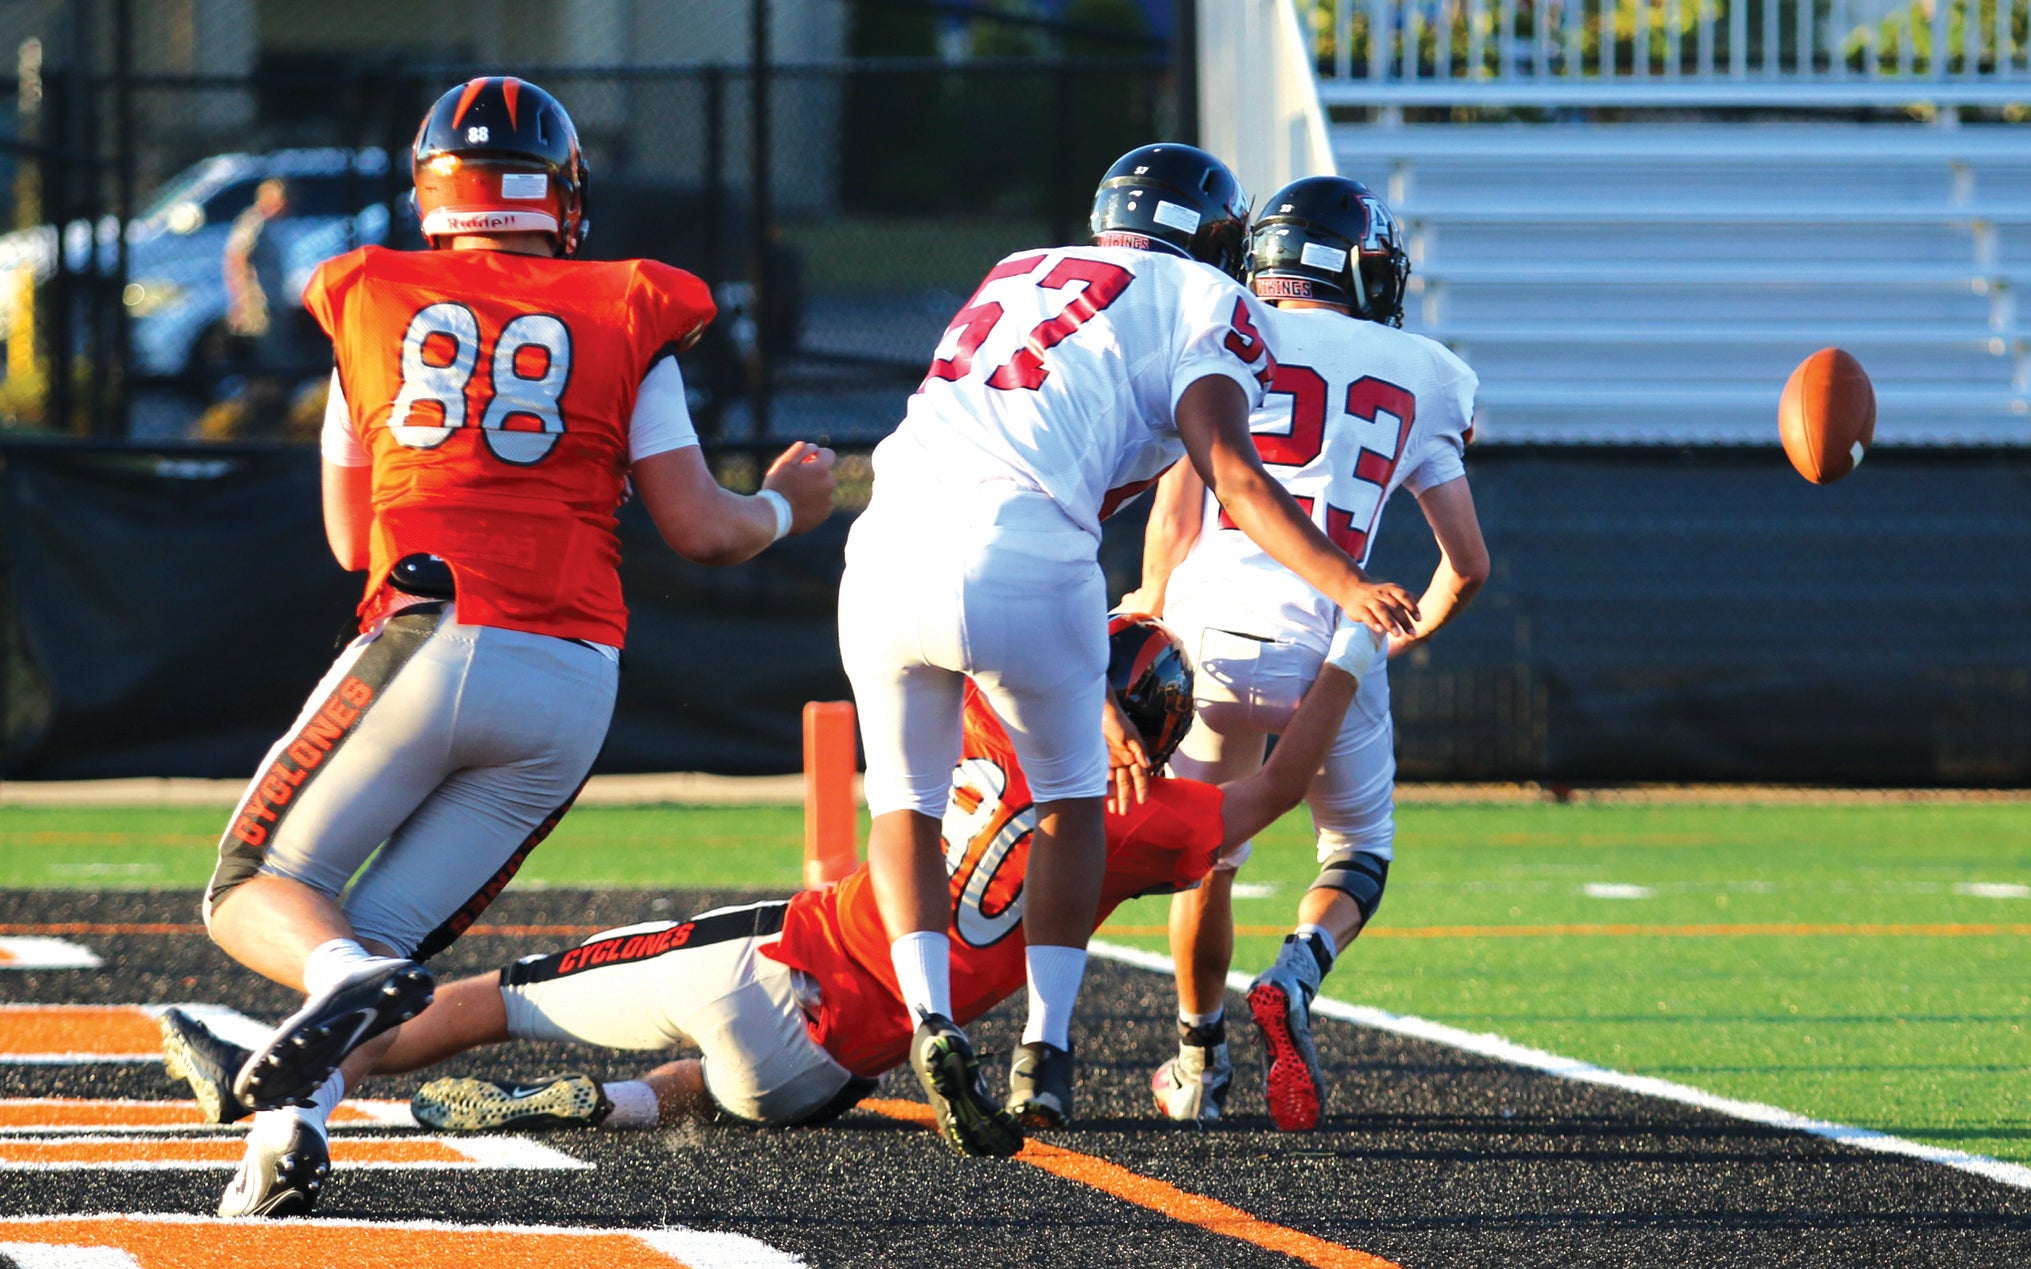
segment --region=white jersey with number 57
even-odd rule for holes
[[[1328,310],[1278,308],[1269,316],[1279,360],[1272,389],[1250,420],[1261,460],[1333,542],[1366,566],[1385,501],[1400,486],[1416,495],[1464,476],[1463,452],[1471,425],[1477,376],[1462,360],[1432,339]],[[1271,558],[1235,528],[1209,493],[1200,535],[1170,581],[1166,606],[1216,614],[1223,628],[1274,638],[1297,634],[1329,639],[1336,619],[1334,603]]]
[[[1173,419],[1178,399],[1195,380],[1224,374],[1242,386],[1252,407],[1261,400],[1275,363],[1264,335],[1268,311],[1251,293],[1210,265],[1160,252],[1114,247],[1075,247],[1017,253],[995,266],[943,335],[922,388],[912,397],[903,423],[874,451],[877,501],[965,498],[967,489],[996,484],[1041,490],[1079,527],[1098,538],[1100,521],[1161,474],[1184,452]]]

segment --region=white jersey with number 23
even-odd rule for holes
[[[1477,376],[1459,357],[1429,338],[1327,310],[1278,308],[1272,312],[1270,336],[1279,358],[1272,389],[1250,419],[1254,440],[1263,462],[1333,542],[1365,567],[1387,497],[1402,486],[1416,495],[1464,476],[1463,453],[1471,423]],[[1334,629],[1335,607],[1330,600],[1267,555],[1227,520],[1216,499],[1208,493],[1200,535],[1170,581],[1167,606],[1217,615],[1222,628],[1273,638],[1295,635],[1322,648]]]

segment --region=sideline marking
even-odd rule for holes
[[[1649,886],[1631,883],[1618,883],[1594,882],[1585,884],[1582,891],[1587,897],[1599,899],[1622,900],[1647,899],[1655,896],[1655,890]]]
[[[1771,1105],[1724,1097],[1672,1081],[1615,1071],[1580,1060],[1521,1045],[1491,1033],[1475,1033],[1421,1018],[1321,997],[1313,1002],[1314,1013],[1359,1025],[1421,1039],[1571,1081],[1599,1085],[1707,1110],[1740,1120],[1801,1132],[1870,1151],[1913,1158],[1978,1175],[2014,1188],[2031,1189],[2031,1166],[1917,1142],[1875,1130],[1818,1119]],[[1175,965],[1168,956],[1095,940],[1088,946],[1091,955],[1133,967],[1173,975]],[[1254,979],[1237,970],[1228,976],[1229,989],[1245,992]]]
[[[144,1269],[216,1269],[221,1265],[333,1265],[411,1269],[467,1269],[475,1265],[568,1269],[597,1264],[602,1269],[799,1269],[805,1261],[745,1235],[673,1227],[633,1230],[515,1225],[461,1225],[439,1222],[375,1222],[319,1218],[295,1221],[168,1215],[91,1214],[0,1218],[0,1246],[31,1245],[57,1253],[33,1262],[39,1267],[135,1264]],[[115,1249],[129,1259],[87,1258],[91,1252],[73,1249]]]
[[[2031,923],[1918,923],[1896,924],[1836,923],[1713,923],[1697,924],[1571,923],[1547,925],[1478,925],[1406,927],[1380,927],[1362,932],[1361,939],[1444,939],[1568,937],[1657,937],[1680,938],[1765,936],[1794,937],[2031,937]],[[1167,935],[1167,925],[1107,925],[1101,932],[1106,934],[1155,937]],[[1237,935],[1281,936],[1291,931],[1287,925],[1236,925]]]
[[[139,1133],[242,1132],[253,1123],[250,1116],[230,1125],[218,1125],[205,1120],[195,1101],[75,1098],[0,1098],[0,1134]],[[362,1128],[418,1127],[405,1101],[347,1099],[336,1108],[328,1122],[332,1129]]]
[[[1402,1269],[1395,1262],[1263,1220],[1245,1211],[1092,1156],[1030,1138],[1015,1158],[1059,1177],[1074,1181],[1174,1220],[1274,1251],[1322,1269]],[[918,1102],[870,1097],[860,1107],[900,1121],[933,1128],[930,1107]]]
[[[85,1005],[0,1003],[0,1062],[32,1064],[71,1064],[101,1062],[161,1062],[161,1040],[157,1017],[172,1005]],[[179,1006],[223,1038],[249,1049],[263,1042],[273,1029],[225,1006],[213,1004],[185,1004]]]
[[[100,968],[104,962],[91,949],[67,940],[51,937],[30,935],[0,937],[0,969],[15,970],[73,968]]]
[[[145,1171],[235,1168],[245,1149],[239,1138],[215,1134],[201,1137],[127,1136],[89,1136],[0,1139],[0,1172],[61,1170]],[[593,1165],[524,1137],[381,1137],[334,1135],[329,1148],[334,1167],[369,1170],[591,1170]]]

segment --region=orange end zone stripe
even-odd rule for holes
[[[1877,937],[2031,937],[2031,923],[1943,923],[1921,924],[1811,923],[1763,923],[1656,925],[1593,923],[1543,925],[1485,925],[1405,927],[1378,927],[1361,931],[1361,939],[1423,939],[1573,937],[1734,937],[1761,936],[1800,937],[1826,936]],[[1165,936],[1168,926],[1111,924],[1104,927],[1101,933],[1118,936]],[[1237,925],[1234,933],[1247,936],[1282,936],[1290,931],[1286,925]]]
[[[159,1055],[161,1042],[158,1024],[152,1016],[136,1006],[0,1005],[0,1055],[21,1058],[75,1055],[81,1061],[97,1056]]]
[[[517,1228],[503,1229],[395,1226],[336,1220],[271,1221],[200,1218],[90,1216],[92,1217],[0,1220],[0,1242],[64,1248],[91,1247],[118,1248],[147,1269],[217,1269],[221,1266],[295,1265],[401,1266],[405,1269],[448,1269],[484,1265],[533,1269],[578,1269],[589,1264],[605,1269],[676,1269],[684,1263],[628,1232]]]
[[[184,1129],[210,1127],[194,1101],[155,1101],[112,1099],[29,1098],[25,1099],[0,1099],[0,1131],[90,1130],[112,1128],[127,1130],[158,1128]],[[347,1100],[336,1107],[329,1121],[332,1126],[387,1126],[389,1118],[363,1110],[357,1102]],[[250,1121],[242,1120],[234,1128],[245,1128]],[[377,1108],[398,1103],[374,1103]]]
[[[1402,1269],[1394,1262],[1259,1219],[1242,1210],[1137,1173],[1108,1161],[1031,1139],[1016,1158],[1062,1178],[1074,1181],[1180,1222],[1277,1252],[1322,1269]],[[920,1103],[889,1099],[867,1099],[860,1106],[900,1121],[932,1127],[930,1108]]]

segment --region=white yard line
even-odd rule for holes
[[[1493,1034],[1471,1032],[1428,1020],[1320,997],[1312,1006],[1316,1014],[1445,1046],[1562,1079],[1608,1087],[1706,1110],[1740,1120],[1805,1133],[1862,1149],[1913,1158],[1978,1175],[2014,1188],[2031,1189],[2031,1166],[1921,1143],[1875,1130],[1818,1119],[1774,1106],[1729,1098],[1672,1081],[1624,1073],[1519,1044]],[[1168,975],[1174,973],[1174,963],[1168,956],[1096,940],[1089,947],[1093,956]],[[1253,977],[1237,970],[1228,977],[1229,988],[1245,992]]]
[[[25,970],[71,968],[100,968],[103,960],[90,949],[70,940],[41,936],[0,936],[0,970]]]
[[[349,1171],[468,1171],[491,1170],[573,1171],[592,1169],[594,1165],[536,1141],[520,1137],[363,1136],[350,1134],[335,1138],[332,1149],[338,1164]],[[34,1145],[107,1146],[145,1146],[165,1157],[70,1161],[9,1157],[10,1146],[21,1140],[0,1141],[0,1172],[55,1170],[74,1171],[230,1170],[238,1166],[239,1160],[174,1155],[179,1144],[210,1145],[216,1136],[144,1136],[122,1133],[92,1133],[67,1136],[56,1141],[38,1140]],[[365,1157],[376,1144],[433,1145],[463,1157],[457,1160],[396,1160]]]
[[[439,1233],[452,1239],[473,1234],[526,1236],[536,1243],[556,1241],[568,1244],[581,1239],[630,1238],[693,1269],[798,1269],[806,1261],[747,1235],[670,1226],[654,1229],[636,1229],[416,1221],[378,1222],[321,1218],[300,1225],[320,1233],[353,1233],[371,1256],[378,1236],[398,1232]],[[175,1214],[105,1213],[0,1217],[0,1246],[66,1254],[99,1249],[6,1241],[22,1226],[77,1227],[81,1241],[107,1232],[144,1234],[134,1241],[160,1242],[145,1236],[146,1227],[182,1227],[203,1236],[205,1230],[249,1227],[281,1244],[291,1237],[290,1223],[244,1218],[220,1218]],[[51,1257],[21,1263],[96,1269],[100,1261],[62,1260]],[[283,1250],[292,1250],[291,1263],[302,1258],[301,1250],[277,1246],[278,1264]]]

